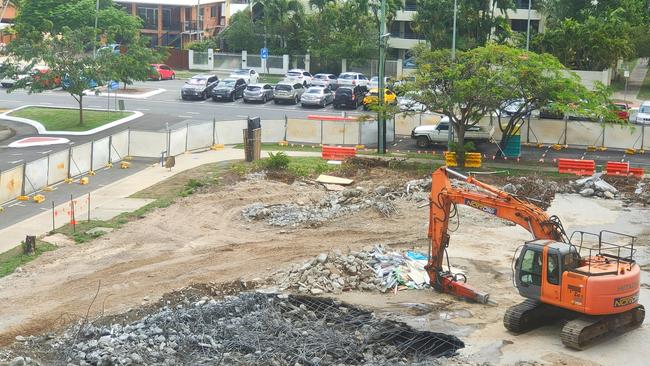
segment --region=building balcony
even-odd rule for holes
[[[408,22],[412,21],[414,17],[417,12],[414,10],[406,10],[402,11],[397,11],[394,20],[399,21],[408,21]]]
[[[421,43],[426,42],[423,37],[417,34],[409,32],[393,32],[388,40],[388,44],[390,48],[401,49],[412,49],[417,45]]]
[[[528,19],[528,9],[518,9],[513,11],[511,10],[507,11],[507,15],[509,19],[513,19],[517,20]],[[530,14],[531,20],[541,20],[542,16],[539,11],[532,9],[531,10]]]

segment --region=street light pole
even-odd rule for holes
[[[387,40],[388,35],[385,34],[385,30],[386,26],[385,22],[386,10],[386,0],[381,0],[381,5],[380,10],[381,14],[380,19],[379,46],[379,65],[378,76],[379,80],[378,85],[378,103],[379,107],[378,116],[378,154],[386,154],[386,114],[384,109],[385,105],[384,97],[385,51],[385,43]]]
[[[96,35],[98,24],[98,18],[99,4],[99,0],[97,0],[96,3],[96,9],[94,26],[94,30],[93,35],[94,35],[93,44],[93,58],[96,58],[96,44],[97,40],[96,39]]]
[[[530,33],[531,13],[531,7],[532,0],[529,0],[528,3],[528,9],[527,24],[527,28],[526,47],[526,51],[529,51]]]
[[[456,44],[457,22],[457,0],[454,0],[453,25],[452,43],[451,58],[453,62],[455,60],[456,48]],[[453,140],[453,126],[450,118],[448,125],[448,141],[447,151],[451,151]]]

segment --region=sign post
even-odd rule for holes
[[[260,55],[261,59],[265,60],[268,59],[268,48],[265,47],[260,49]]]

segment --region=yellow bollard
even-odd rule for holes
[[[43,203],[41,202],[45,201],[45,196],[41,194],[37,194],[32,197],[33,201],[35,201],[37,203]]]
[[[89,183],[89,179],[88,177],[84,177],[80,179],[79,182],[80,185],[87,185]]]

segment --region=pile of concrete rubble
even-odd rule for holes
[[[420,201],[427,201],[432,179],[410,180],[403,186],[395,189],[385,186],[378,186],[372,189],[362,187],[344,188],[334,191],[326,191],[320,202],[291,202],[275,204],[265,204],[261,202],[254,203],[243,208],[242,215],[245,219],[264,221],[270,225],[281,227],[318,224],[337,217],[342,216],[370,208],[374,208],[387,218],[396,212],[394,201],[400,199],[404,199]]]
[[[427,257],[419,253],[408,251],[404,253],[388,250],[382,246],[378,245],[370,250],[354,251],[344,254],[337,250],[327,253],[323,253],[301,265],[296,265],[288,271],[276,274],[273,280],[281,291],[289,289],[303,293],[309,293],[315,295],[326,293],[339,293],[352,290],[385,292],[389,290],[418,289],[428,287],[429,278],[424,268],[427,262]]]
[[[206,299],[186,305],[166,306],[132,323],[125,325],[112,322],[99,326],[84,322],[67,330],[62,336],[52,339],[33,340],[25,347],[44,349],[42,364],[92,365],[301,365],[409,365],[424,361],[431,365],[439,357],[451,356],[465,344],[452,335],[416,330],[403,323],[377,318],[374,314],[331,299],[277,294],[243,293],[222,300]]]
[[[578,193],[584,197],[590,197],[595,196],[603,198],[612,199],[616,198],[619,193],[618,189],[613,186],[602,179],[603,173],[596,173],[591,176],[583,178],[573,181],[570,183],[573,193]]]

